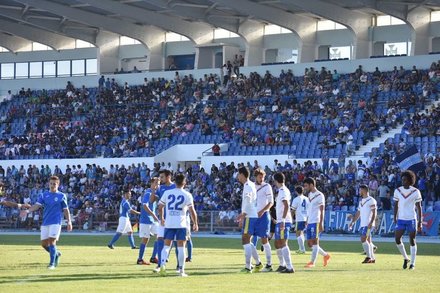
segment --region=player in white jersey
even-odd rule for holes
[[[304,231],[306,226],[307,220],[307,214],[309,203],[308,198],[303,194],[304,190],[302,186],[295,187],[295,192],[299,195],[292,201],[291,208],[294,213],[295,217],[295,228],[297,240],[300,249],[295,252],[298,254],[305,254],[305,238]]]
[[[304,188],[308,193],[309,204],[308,213],[307,235],[308,245],[312,250],[311,261],[304,267],[309,268],[314,268],[318,253],[324,257],[324,266],[328,266],[327,265],[331,257],[331,255],[324,251],[319,245],[319,235],[323,230],[324,224],[325,202],[325,198],[322,192],[316,189],[316,181],[312,178],[306,178],[304,181]]]
[[[190,193],[183,189],[186,183],[185,175],[179,173],[175,178],[176,188],[165,191],[162,196],[159,202],[159,218],[162,224],[165,228],[164,235],[164,247],[161,252],[160,269],[155,269],[154,272],[159,272],[162,276],[166,275],[165,265],[170,251],[172,241],[176,239],[178,248],[178,264],[180,276],[185,277],[187,276],[184,271],[185,263],[185,252],[184,250],[187,238],[187,228],[188,223],[187,218],[187,213],[189,210],[193,223],[193,230],[198,232],[198,226],[197,215],[193,203],[193,198]],[[163,211],[166,206],[165,212]]]
[[[256,223],[258,218],[257,203],[257,194],[255,184],[249,180],[250,173],[248,167],[243,166],[238,169],[237,179],[243,185],[242,204],[241,214],[237,218],[240,227],[242,227],[242,243],[245,253],[245,260],[246,264],[245,268],[240,271],[243,273],[252,273],[251,259],[253,257],[257,266],[254,271],[257,272],[263,267],[255,247],[251,242],[251,238],[256,232]]]
[[[290,252],[287,242],[289,238],[289,232],[292,225],[292,217],[290,211],[289,205],[291,200],[291,195],[289,189],[284,185],[285,177],[283,173],[279,172],[274,174],[273,178],[276,186],[278,189],[278,193],[276,201],[276,209],[277,223],[275,227],[275,246],[277,250],[277,254],[280,262],[279,269],[278,267],[277,272],[284,273],[294,273],[294,269],[292,264]]]
[[[256,233],[252,236],[256,239],[258,236],[261,240],[265,254],[267,263],[265,267],[262,270],[262,272],[272,272],[271,247],[268,238],[270,235],[270,216],[269,211],[272,206],[274,201],[273,196],[272,186],[264,181],[266,173],[263,169],[257,168],[254,172],[256,184],[257,198],[257,203],[258,217],[256,225]],[[257,264],[256,268],[259,266]]]
[[[393,198],[395,202],[394,213],[394,220],[396,224],[395,231],[395,239],[397,247],[404,259],[403,269],[406,269],[409,262],[410,262],[409,270],[413,270],[415,266],[417,250],[416,239],[416,233],[422,231],[422,206],[421,208],[422,197],[420,192],[417,188],[413,187],[416,181],[416,175],[411,170],[402,171],[401,177],[403,186],[398,188],[394,192],[394,196]],[[409,234],[411,257],[411,262],[409,259],[402,241],[402,237],[406,230]]]
[[[359,192],[362,198],[359,203],[358,209],[355,215],[350,224],[349,229],[351,230],[358,219],[360,218],[361,221],[359,230],[361,234],[361,239],[362,245],[366,254],[366,259],[361,263],[366,264],[375,263],[374,248],[372,241],[372,233],[375,226],[375,222],[377,214],[377,203],[375,199],[369,195],[369,190],[368,186],[363,184],[364,185],[360,185]]]

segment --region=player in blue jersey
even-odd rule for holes
[[[146,190],[146,192],[142,198],[142,206],[140,220],[139,235],[142,240],[140,247],[139,254],[137,262],[138,265],[149,265],[150,263],[143,260],[145,249],[149,241],[150,235],[153,234],[153,235],[157,233],[158,219],[155,214],[156,206],[156,202],[152,194],[152,190],[157,190],[159,183],[159,178],[154,177],[150,179],[150,188]],[[153,201],[150,199],[153,197]]]
[[[159,201],[162,196],[166,190],[170,190],[175,188],[176,186],[171,180],[171,171],[165,169],[159,171],[160,185],[157,190],[152,190],[152,201]],[[158,254],[159,256],[164,246],[164,230],[165,230],[164,226],[159,223],[157,230],[157,239],[155,242],[152,255],[150,261],[150,262],[159,264],[157,256]]]
[[[136,249],[134,241],[132,228],[129,216],[129,213],[140,215],[140,213],[132,208],[129,201],[131,197],[131,191],[127,189],[124,190],[124,194],[120,204],[119,215],[119,221],[116,233],[108,245],[109,249],[114,249],[114,243],[119,239],[121,235],[127,233],[129,242],[132,249]]]
[[[159,216],[161,223],[165,228],[164,235],[165,241],[163,250],[161,252],[161,257],[160,268],[156,268],[153,272],[158,272],[162,275],[166,274],[165,266],[169,253],[171,244],[173,240],[177,240],[178,252],[178,261],[179,275],[183,277],[187,276],[184,271],[185,261],[185,253],[184,249],[187,238],[188,221],[187,220],[187,213],[189,210],[193,225],[193,230],[197,232],[198,228],[197,216],[193,204],[193,198],[190,193],[183,189],[186,183],[185,175],[181,174],[177,174],[175,179],[176,181],[176,188],[165,191],[159,202]]]
[[[50,190],[43,193],[38,199],[36,203],[26,211],[28,213],[33,212],[43,207],[43,220],[41,228],[41,245],[50,255],[50,261],[47,269],[54,269],[58,265],[61,254],[57,249],[56,243],[59,239],[61,229],[61,225],[63,217],[63,214],[67,222],[67,231],[72,231],[72,226],[70,214],[67,203],[67,199],[66,195],[58,191],[60,181],[57,176],[51,176],[49,182]]]

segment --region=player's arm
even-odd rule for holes
[[[131,208],[130,209],[129,211],[131,214],[140,215],[141,213]]]
[[[42,205],[41,204],[37,202],[37,203],[31,206],[27,211],[27,213],[30,213],[36,211],[41,208]]]
[[[421,201],[418,201],[417,203],[416,201],[417,218],[418,223],[417,226],[417,231],[420,232],[422,231],[422,220],[423,222],[422,210]]]
[[[273,206],[273,202],[270,202],[258,212],[258,217],[261,217],[265,212],[271,210],[269,209]]]
[[[23,204],[7,201],[2,201],[1,203],[0,201],[0,205],[6,206],[8,207],[21,209],[24,208],[22,209],[27,209],[31,207],[31,205],[27,204]]]
[[[286,200],[284,200],[282,201],[284,209],[283,210],[282,220],[280,225],[280,229],[283,230],[284,230],[285,225],[285,221],[288,213],[290,212],[289,205],[288,201]]]
[[[164,204],[161,202],[159,202],[158,209],[158,211],[160,223],[163,227],[165,225],[164,214]]]
[[[67,207],[63,209],[63,213],[65,218],[67,222],[67,231],[72,231],[72,225],[70,212],[68,208]]]
[[[377,214],[377,207],[376,205],[372,205],[371,208],[371,213],[372,213],[370,222],[368,226],[368,227],[370,230],[373,226],[374,221],[375,222]]]
[[[351,224],[350,222],[349,229],[351,230],[355,223],[356,223],[360,216],[360,211],[358,210],[355,214],[353,218],[352,219]]]
[[[144,203],[142,205],[144,210],[150,215],[154,218],[154,220],[158,222],[159,220],[153,211],[149,208],[148,204]]]
[[[394,222],[397,223],[398,208],[399,204],[398,206],[398,200],[395,200],[394,209]]]
[[[324,229],[323,228],[324,215],[325,211],[323,203],[321,206],[320,204],[320,215],[319,226],[319,230],[321,233]]]
[[[195,210],[193,205],[190,205],[189,208],[189,210],[192,222],[193,222],[193,231],[196,232],[198,231],[198,219],[197,214]]]

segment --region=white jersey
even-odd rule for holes
[[[276,205],[276,209],[277,223],[283,222],[282,221],[283,216],[284,212],[284,208],[285,208],[283,201],[287,201],[288,205],[289,205],[291,198],[291,194],[289,190],[286,186],[282,186],[279,190],[278,192]],[[291,214],[289,208],[285,220],[286,223],[292,223],[292,219]]]
[[[183,189],[179,188],[175,188],[170,190],[166,190],[158,203],[165,206],[165,228],[188,228],[187,213],[189,207],[193,206],[193,198],[191,194],[187,191]]]
[[[360,213],[360,223],[361,221],[360,227],[364,227],[368,226],[372,218],[372,211],[376,209],[377,209],[377,203],[376,201],[373,197],[369,196],[365,198],[364,199],[363,197],[359,203],[358,210]],[[374,220],[372,226],[374,227],[375,225]]]
[[[292,202],[291,207],[295,212],[295,216],[296,222],[303,222],[307,221],[307,216],[309,205],[309,201],[307,197],[303,195],[298,195]]]
[[[248,180],[244,185],[243,187],[242,204],[242,212],[246,213],[246,217],[249,218],[258,218],[257,203],[257,193],[255,185],[252,181]]]
[[[325,206],[325,198],[322,192],[321,192],[317,190],[314,192],[310,192],[308,195],[309,202],[308,213],[308,223],[310,224],[319,223],[320,221],[321,213],[320,208],[321,206]]]
[[[262,210],[268,203],[273,203],[274,201],[272,188],[269,183],[264,183],[261,185],[256,184],[257,196],[257,210],[258,212]]]
[[[415,208],[415,204],[422,201],[422,197],[420,192],[417,188],[410,186],[407,190],[403,186],[398,188],[394,191],[394,195],[393,199],[398,205],[398,212],[397,219],[404,220],[412,220],[417,219],[417,216]]]

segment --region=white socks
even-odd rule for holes
[[[256,264],[260,264],[261,262],[260,258],[259,257],[258,253],[255,246],[251,243],[250,246],[251,244],[251,250],[253,259],[255,260]]]
[[[368,258],[372,258],[371,255],[370,250],[370,246],[368,242],[369,241],[364,241],[366,242],[362,242],[362,246]]]
[[[327,256],[329,254],[326,252],[318,245],[318,253],[323,256]]]
[[[416,260],[417,249],[417,245],[413,245],[415,246],[410,246],[411,258],[411,264],[415,266]]]
[[[286,266],[285,259],[284,260],[282,249],[277,249],[277,255],[279,259],[279,265],[283,267],[285,267]]]
[[[168,258],[169,253],[170,249],[170,246],[164,246],[162,250],[161,255],[160,266],[164,266],[165,265]]]
[[[272,260],[271,255],[272,257],[271,250],[271,246],[268,241],[268,243],[264,244],[263,243],[264,250],[266,257],[267,265],[271,266],[272,264]]]
[[[400,252],[405,260],[408,260],[409,259],[407,254],[403,243],[399,243],[401,244],[397,244],[397,247]]]
[[[251,269],[251,265],[252,249],[252,245],[250,244],[244,244],[243,247],[245,252],[245,256],[246,268],[250,270]]]
[[[184,273],[185,257],[185,247],[178,247],[178,265],[182,273],[183,271]]]
[[[293,267],[291,259],[290,250],[288,246],[287,245],[281,249],[284,260],[286,264],[287,269],[293,269]]]
[[[374,249],[374,245],[371,241],[371,243],[369,243],[369,249],[370,255],[369,257],[374,260],[375,260]]]
[[[318,245],[313,245],[312,248],[311,262],[314,264],[316,263],[317,255],[318,255],[319,247]]]
[[[305,248],[304,241],[305,243],[305,238],[303,234],[301,234],[301,235],[297,237],[297,241],[299,246],[299,250],[305,252]]]

